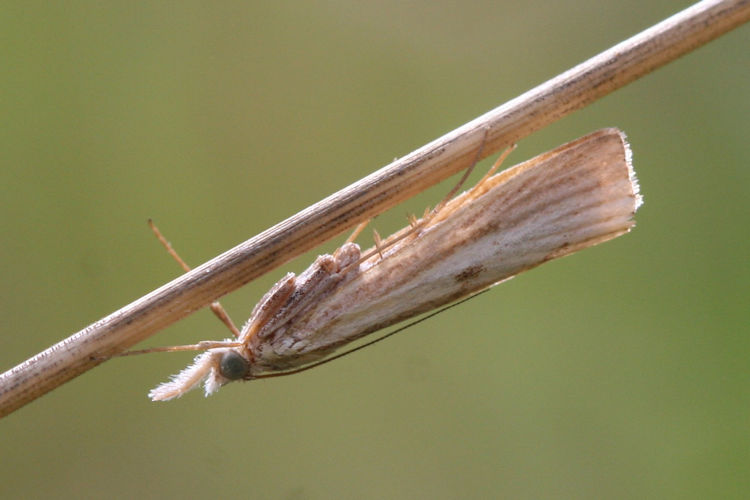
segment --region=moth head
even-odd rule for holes
[[[149,392],[149,397],[154,401],[164,401],[178,398],[203,382],[206,397],[218,391],[220,387],[229,382],[249,378],[250,360],[235,348],[220,348],[207,351],[198,355],[192,364],[177,374],[172,376],[170,381],[161,384]]]
[[[250,368],[250,361],[244,356],[234,349],[227,349],[221,353],[218,369],[219,375],[229,381],[239,380],[246,378]]]

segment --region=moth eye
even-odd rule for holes
[[[227,351],[222,356],[220,363],[219,369],[222,376],[230,380],[238,380],[244,377],[248,369],[249,365],[248,361],[241,355],[234,351]]]

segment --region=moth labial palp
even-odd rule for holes
[[[439,209],[416,220],[410,218],[409,225],[362,253],[356,244],[348,241],[332,255],[322,255],[298,277],[289,272],[261,299],[238,337],[198,355],[192,365],[149,393],[154,401],[177,398],[203,381],[207,396],[232,380],[263,378],[300,370],[332,355],[338,348],[368,334],[478,292],[543,263],[622,235],[634,227],[633,214],[642,202],[624,134],[616,129],[602,129],[482,180],[471,189],[438,205]]]

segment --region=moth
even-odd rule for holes
[[[255,379],[295,372],[330,358],[340,348],[371,333],[477,293],[543,263],[620,236],[634,227],[633,215],[643,201],[631,163],[631,153],[623,132],[610,128],[597,131],[492,176],[492,170],[472,188],[446,202],[420,219],[412,218],[409,225],[365,252],[351,238],[332,254],[321,255],[299,276],[289,272],[262,297],[235,339],[202,342],[185,348],[203,350],[189,367],[148,393],[152,400],[170,400],[203,383],[207,397],[229,381]]]

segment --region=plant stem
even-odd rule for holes
[[[482,156],[488,156],[530,134],[750,20],[750,0],[712,0],[700,2],[477,118],[321,201],[118,310],[0,375],[0,417],[6,415],[102,362],[108,356],[122,352],[171,324],[319,244],[392,207],[469,166],[483,142]]]

